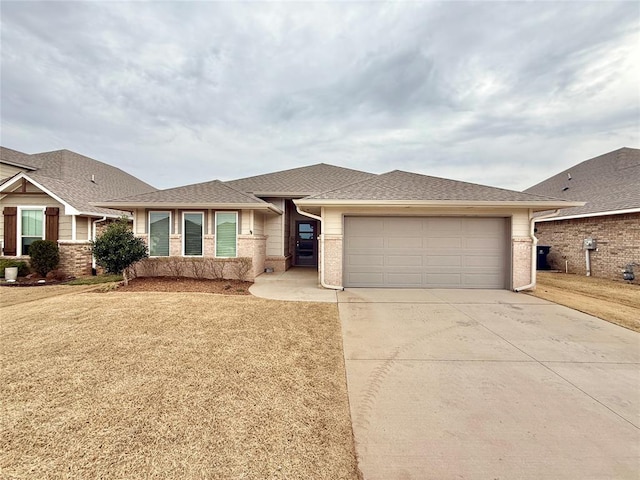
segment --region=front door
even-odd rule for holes
[[[295,260],[295,266],[317,266],[317,221],[296,221],[296,237]]]

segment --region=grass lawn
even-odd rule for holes
[[[0,478],[80,478],[359,479],[350,422],[338,313],[335,304],[295,303],[264,300],[249,296],[224,296],[195,293],[76,293],[85,287],[4,288],[0,290],[0,406]],[[46,297],[44,289],[52,288],[52,296]]]
[[[640,286],[623,282],[581,275],[539,271],[537,288],[532,295],[569,307],[636,331],[640,333]]]

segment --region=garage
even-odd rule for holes
[[[428,288],[476,288],[503,289],[509,287],[510,261],[510,223],[508,218],[496,217],[384,217],[344,216],[344,287]]]

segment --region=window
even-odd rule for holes
[[[29,255],[29,246],[35,241],[44,239],[43,231],[44,219],[44,208],[32,209],[28,209],[20,209],[20,217],[19,215],[20,225],[19,229],[20,235],[19,242],[20,248],[19,255]]]
[[[237,256],[237,212],[216,212],[216,231],[215,235],[216,247],[216,257],[229,258]]]
[[[204,217],[203,213],[183,213],[183,256],[203,256],[203,221]]]
[[[169,212],[150,212],[149,217],[149,253],[151,257],[164,256],[169,256],[169,246],[170,224],[171,217]]]

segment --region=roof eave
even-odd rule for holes
[[[129,211],[140,208],[159,209],[206,209],[229,210],[268,210],[280,215],[283,214],[283,211],[270,203],[199,203],[171,202],[134,202],[123,204],[119,202],[94,202],[91,204],[97,207],[124,210]]]
[[[576,219],[615,215],[619,215],[633,213],[640,213],[640,206],[639,208],[635,208],[619,210],[598,212],[586,213],[571,215],[563,215],[559,214],[558,216],[537,220],[533,219],[537,222],[541,222],[554,221]]]
[[[536,211],[583,206],[586,202],[550,201],[479,201],[457,200],[333,200],[311,199],[300,199],[293,202],[301,207],[308,206],[336,206],[384,207],[386,206],[419,208],[420,207],[480,207],[503,208],[524,208]]]

